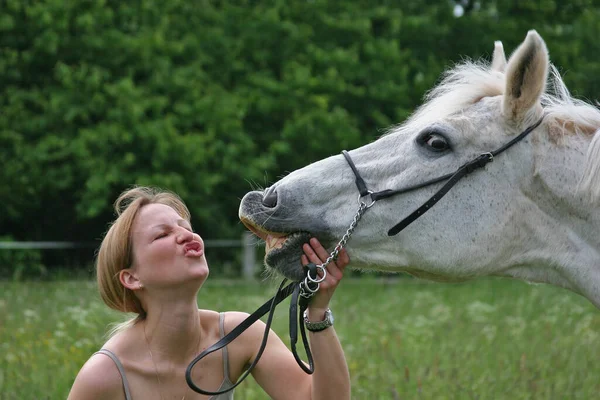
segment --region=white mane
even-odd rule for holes
[[[391,129],[385,137],[349,151],[368,187],[375,190],[423,187],[418,184],[452,171],[481,152],[502,146],[544,116],[540,126],[522,144],[479,174],[456,186],[437,208],[397,235],[389,236],[390,228],[409,217],[423,215],[440,196],[430,197],[442,188],[441,184],[401,195],[389,197],[373,206],[346,247],[355,268],[406,272],[428,279],[442,281],[459,281],[481,276],[501,276],[549,284],[569,289],[584,296],[600,309],[600,130],[600,111],[594,104],[572,98],[557,70],[550,65],[546,44],[535,30],[531,30],[507,61],[501,42],[496,42],[492,62],[468,60],[451,68],[425,97],[424,104],[404,123]],[[320,160],[293,172],[274,184],[273,190],[248,192],[240,206],[240,220],[265,237],[289,237],[282,247],[268,253],[267,264],[293,280],[304,279],[303,269],[299,262],[304,232],[329,239],[332,246],[347,233],[352,214],[357,221],[356,200],[356,178],[343,158],[338,155]]]
[[[585,165],[585,171],[580,180],[579,190],[593,203],[600,202],[600,133],[596,134],[600,128],[600,111],[597,107],[579,99],[572,97],[557,69],[551,64],[545,91],[541,97],[541,103],[546,115],[545,121],[550,139],[558,143],[565,136],[588,136],[595,135],[589,147]],[[441,82],[426,94],[424,103],[405,123],[391,128],[386,134],[419,131],[428,125],[445,117],[459,112],[485,97],[504,95],[506,83],[505,74],[491,69],[487,61],[467,61],[445,72]]]

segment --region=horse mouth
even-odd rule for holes
[[[283,233],[269,231],[261,227],[246,219],[242,219],[242,223],[254,234],[265,241],[265,257],[264,261],[267,268],[274,270],[292,280],[301,280],[304,276],[300,258],[303,253],[302,249],[303,243],[308,243],[311,236],[308,232],[303,232]]]

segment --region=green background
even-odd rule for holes
[[[134,184],[159,186],[179,193],[192,209],[194,228],[206,239],[237,239],[245,229],[236,218],[240,198],[254,187],[265,187],[287,173],[315,160],[372,142],[389,126],[404,121],[447,68],[466,58],[490,58],[494,40],[502,40],[508,54],[524,39],[528,29],[536,29],[546,41],[552,58],[575,96],[594,100],[600,91],[600,13],[597,0],[556,1],[488,0],[474,1],[338,1],[76,0],[2,0],[0,8],[0,239],[41,241],[54,240],[99,241],[113,217],[112,203],[121,191]],[[39,261],[50,268],[63,267],[70,253],[59,256],[44,253]],[[212,251],[214,261],[230,261],[235,271],[241,263],[228,251]],[[454,8],[463,3],[463,16],[455,17]],[[34,277],[40,269],[24,263]],[[93,259],[90,250],[79,258]],[[1,258],[21,257],[14,252]]]

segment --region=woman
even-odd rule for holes
[[[239,312],[220,313],[197,308],[197,293],[209,274],[202,238],[191,229],[189,211],[181,199],[172,193],[138,186],[125,192],[114,203],[118,215],[103,240],[97,258],[97,278],[102,298],[108,306],[119,311],[136,313],[137,317],[119,326],[100,352],[94,354],[79,371],[68,399],[203,399],[208,398],[189,389],[185,381],[185,368],[199,352],[217,341],[246,318],[247,314]],[[291,353],[280,339],[271,331],[263,356],[252,372],[254,378],[272,399],[350,399],[349,375],[342,348],[332,326],[317,332],[308,332],[314,359],[315,373],[307,376],[297,365]],[[214,391],[228,387],[239,377],[255,357],[262,338],[265,323],[258,321],[223,350],[213,353],[194,368],[194,381],[205,390]],[[327,277],[309,305],[307,326],[324,319],[331,298],[350,259],[343,250],[336,261],[329,264]],[[303,248],[302,263],[322,263],[329,255],[315,238]],[[232,392],[210,398],[217,400],[233,398]]]

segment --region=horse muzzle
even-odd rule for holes
[[[284,231],[281,227],[290,225],[282,222],[288,220],[278,215],[282,208],[275,189],[268,189],[264,192],[254,191],[245,195],[240,204],[239,213],[240,221],[253,233],[265,242],[265,264],[268,269],[275,271],[292,280],[301,280],[304,276],[304,271],[300,258],[303,253],[302,248],[303,244],[308,242],[311,236],[307,231]]]

